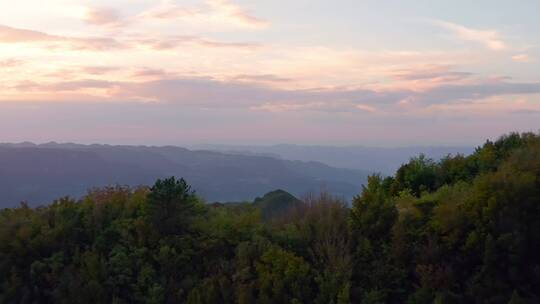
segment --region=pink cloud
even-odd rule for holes
[[[358,88],[338,87],[322,89],[286,89],[272,86],[267,83],[255,81],[217,80],[212,78],[182,77],[157,69],[141,69],[134,72],[123,81],[86,78],[53,82],[20,82],[7,88],[10,93],[9,98],[16,97],[21,100],[48,100],[66,101],[85,100],[116,102],[150,102],[204,109],[218,109],[222,108],[241,109],[263,112],[310,112],[333,113],[364,112],[368,114],[380,114],[422,113],[422,109],[456,109],[460,110],[468,108],[467,104],[474,104],[476,110],[494,105],[481,102],[490,98],[501,98],[508,96],[540,95],[540,83],[523,83],[489,79],[479,80],[473,83],[469,82],[435,85],[424,90],[399,89],[374,90]],[[511,107],[519,110],[530,109],[529,104]],[[5,95],[0,98],[7,100]],[[465,106],[453,107],[460,104]],[[497,109],[503,110],[502,106]]]
[[[168,74],[167,72],[161,69],[142,68],[144,69],[139,69],[132,73],[132,77],[137,78],[163,78],[167,76]]]
[[[66,38],[68,43],[70,43],[72,48],[75,49],[85,50],[102,51],[118,49],[123,49],[128,48],[128,45],[117,40],[112,38],[94,38]]]
[[[73,66],[59,69],[53,72],[43,75],[51,79],[58,78],[63,80],[70,79],[76,79],[85,78],[93,76],[104,76],[114,72],[122,71],[124,69],[116,66]]]
[[[529,55],[525,54],[518,54],[511,57],[511,59],[515,62],[523,63],[527,63],[531,61],[531,59]]]
[[[115,66],[84,66],[79,68],[79,71],[83,73],[94,75],[103,75],[116,71],[121,70],[122,68]]]
[[[406,69],[399,70],[393,73],[391,76],[398,80],[419,81],[447,82],[462,80],[470,78],[473,74],[469,72],[464,72],[452,71],[449,66],[433,65],[429,65],[423,67],[412,69]]]
[[[445,21],[437,20],[433,23],[451,32],[458,38],[465,41],[470,41],[479,43],[492,50],[502,50],[507,48],[506,43],[500,38],[500,34],[495,30],[483,30],[466,27],[462,25]]]
[[[217,49],[222,48],[245,50],[253,50],[262,46],[254,42],[227,42],[207,39],[196,36],[181,36],[149,38],[150,36],[134,39],[119,40],[114,38],[104,37],[72,37],[53,35],[42,32],[31,30],[21,29],[0,25],[0,43],[45,43],[47,47],[54,48],[65,48],[77,50],[105,51],[107,50],[135,48],[138,45],[146,45],[157,50],[164,50],[173,49],[185,45]]]
[[[313,102],[311,103],[266,103],[258,106],[254,106],[250,108],[251,110],[277,113],[281,112],[302,111],[320,111],[328,108],[328,105],[322,102]]]
[[[16,84],[13,88],[23,91],[29,91],[54,92],[60,93],[62,92],[83,90],[84,89],[103,89],[112,88],[118,84],[116,83],[104,80],[87,79],[83,79],[84,80],[64,81],[57,82],[51,83],[43,83],[32,81],[23,81]]]
[[[84,89],[105,89],[113,87],[117,85],[113,82],[104,80],[86,79],[85,80],[81,80],[57,83],[45,86],[46,89],[54,91],[74,91]]]
[[[358,109],[368,112],[373,113],[377,111],[377,109],[375,107],[363,104],[357,104],[356,103],[355,108]]]
[[[163,5],[152,9],[142,14],[142,17],[165,20],[179,20],[194,23],[199,23],[207,26],[211,24],[219,24],[223,26],[234,26],[242,28],[257,29],[265,28],[269,26],[269,22],[260,18],[256,17],[241,7],[227,0],[207,0],[203,6],[184,7],[174,4]]]
[[[174,19],[191,17],[195,17],[200,14],[201,14],[200,10],[196,9],[185,8],[174,5],[170,5],[157,8],[143,14],[153,18],[160,19]]]
[[[121,18],[120,13],[116,9],[110,8],[102,7],[100,8],[89,8],[84,19],[88,23],[93,25],[108,26],[112,26],[120,24]]]
[[[258,28],[263,28],[268,26],[269,22],[254,16],[240,7],[234,4],[227,0],[210,0],[206,2],[217,11],[226,12],[233,20],[236,19],[236,21],[247,26]]]
[[[7,43],[33,42],[36,41],[55,41],[61,38],[57,36],[52,36],[42,32],[30,30],[13,28],[8,26],[0,25],[0,42]]]
[[[9,58],[11,59],[0,60],[0,68],[11,68],[20,66],[24,64],[25,62],[21,60],[17,59]]]
[[[210,40],[195,36],[175,36],[173,37],[140,39],[135,42],[140,45],[146,45],[156,50],[163,50],[174,49],[183,46],[187,45],[204,47],[209,48],[226,48],[246,50],[253,50],[262,46],[258,43],[244,42],[227,42],[212,40]]]
[[[281,83],[288,82],[292,81],[292,79],[271,74],[255,74],[249,75],[243,74],[241,75],[237,75],[231,78],[236,81],[256,82],[271,83]]]
[[[66,48],[78,50],[87,50],[100,51],[124,48],[127,46],[113,38],[99,37],[86,37],[82,38],[78,37],[70,37],[55,35],[51,35],[43,32],[31,30],[15,28],[3,25],[0,25],[0,43],[47,43],[49,47],[53,47]]]

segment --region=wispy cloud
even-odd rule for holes
[[[490,29],[488,30],[470,28],[462,25],[450,22],[439,20],[432,21],[434,24],[447,30],[454,34],[456,37],[464,41],[470,41],[479,43],[492,50],[502,50],[507,48],[507,44],[501,39],[499,32]]]
[[[99,89],[112,88],[116,84],[113,82],[103,80],[89,79],[84,79],[82,80],[69,81],[65,81],[50,83],[40,83],[32,81],[25,81],[21,82],[12,88],[15,88],[22,91],[37,91],[45,93],[49,92],[61,94],[63,92],[70,92],[88,89]]]
[[[48,41],[61,40],[61,37],[49,35],[45,33],[37,31],[31,30],[21,29],[0,25],[0,42],[5,43],[11,43],[41,41]]]
[[[378,110],[375,107],[363,104],[356,104],[355,107],[357,109],[365,111],[372,113],[376,112]]]
[[[79,50],[87,50],[100,51],[125,48],[127,46],[113,38],[101,37],[72,37],[48,34],[43,32],[32,30],[16,28],[3,25],[0,25],[0,43],[45,43],[48,47],[59,48],[65,48]]]
[[[239,6],[234,4],[227,0],[209,0],[207,2],[210,7],[214,8],[215,11],[220,12],[224,15],[229,16],[230,20],[236,23],[247,27],[258,28],[264,28],[269,26],[269,22],[260,18],[256,17],[245,10]]]
[[[250,29],[262,29],[267,27],[271,24],[266,20],[256,17],[241,7],[227,0],[207,0],[204,5],[196,6],[182,6],[175,3],[167,3],[151,9],[141,14],[142,17],[154,19],[169,20],[175,20],[199,24],[206,27],[214,25],[225,27],[233,26],[231,27]]]
[[[0,68],[11,68],[20,66],[24,64],[24,61],[22,60],[11,58],[8,59],[0,60]]]
[[[265,104],[250,107],[250,110],[254,111],[258,111],[276,113],[290,112],[305,111],[329,111],[332,106],[328,104],[323,102],[295,103],[286,103],[279,102],[275,103],[263,103]]]
[[[145,68],[140,68],[142,69],[138,69],[130,75],[136,79],[140,79],[155,78],[162,79],[169,75],[165,70],[161,69]]]
[[[131,42],[141,45],[145,45],[156,50],[168,50],[177,48],[183,46],[194,46],[217,49],[222,48],[252,50],[260,47],[260,43],[250,42],[227,42],[208,39],[195,36],[171,36],[167,37],[149,38],[136,39]]]
[[[514,62],[525,63],[527,63],[531,61],[531,59],[529,55],[525,54],[518,54],[511,57]]]
[[[61,48],[77,50],[102,51],[117,49],[125,49],[136,48],[140,46],[146,46],[156,50],[168,50],[177,48],[183,46],[194,46],[212,49],[218,49],[223,48],[245,50],[253,50],[262,46],[258,43],[252,42],[229,42],[213,40],[195,36],[172,36],[146,35],[139,38],[123,37],[118,38],[106,37],[78,37],[54,35],[39,31],[23,29],[0,25],[0,43],[14,43],[43,44],[47,48]]]
[[[88,8],[86,13],[84,16],[84,20],[88,23],[93,25],[106,26],[115,26],[121,24],[121,16],[119,11],[113,8],[107,7],[91,7],[93,8]]]
[[[453,81],[465,79],[471,77],[473,73],[467,72],[452,71],[450,66],[438,65],[429,65],[425,66],[412,69],[407,69],[397,70],[392,76],[399,80],[426,81]]]
[[[116,71],[123,69],[117,66],[83,66],[79,68],[77,72],[82,75],[86,74],[95,75],[103,75]]]
[[[271,74],[254,74],[246,75],[248,74],[243,74],[241,75],[237,75],[233,77],[232,76],[232,80],[241,81],[252,82],[273,83],[283,83],[292,81],[292,79]]]

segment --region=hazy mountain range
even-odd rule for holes
[[[27,201],[32,205],[42,204],[65,195],[77,197],[83,194],[90,188],[114,184],[129,185],[152,185],[157,178],[172,176],[184,177],[200,195],[209,201],[234,201],[251,200],[269,191],[277,189],[284,189],[297,196],[301,196],[311,191],[318,191],[323,188],[337,195],[350,198],[359,192],[369,172],[360,170],[334,168],[319,162],[290,161],[267,156],[232,154],[208,151],[194,151],[174,146],[158,147],[62,144],[52,143],[37,145],[30,143],[0,144],[0,207],[16,206],[21,201]]]
[[[263,155],[290,160],[297,160],[321,162],[331,166],[342,168],[357,169],[372,172],[378,172],[387,175],[393,174],[398,169],[400,165],[407,162],[411,157],[416,156],[422,153],[428,157],[437,160],[449,154],[453,155],[460,154],[467,155],[475,151],[473,147],[463,146],[422,146],[400,147],[391,148],[379,147],[347,146],[325,146],[291,145],[287,144],[266,146],[214,145],[206,144],[208,145],[194,145],[192,148],[247,155]]]
[[[297,196],[323,189],[348,199],[359,193],[369,174],[373,172],[389,173],[413,156],[422,153],[436,159],[451,153],[469,153],[474,149],[465,147],[425,147],[391,148],[304,146],[290,145],[260,146],[228,146],[208,145],[192,147],[193,150],[177,147],[91,145],[47,143],[38,145],[26,142],[17,144],[0,144],[0,207],[13,206],[24,200],[36,206],[66,195],[79,197],[91,188],[115,184],[135,186],[140,185],[151,185],[158,178],[173,176],[184,177],[200,195],[210,202],[240,201],[249,200],[275,189],[283,189]]]

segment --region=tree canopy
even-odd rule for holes
[[[504,303],[540,303],[540,135],[512,133],[478,147],[471,156],[450,155],[437,162],[420,155],[399,168],[394,176],[372,175],[351,204],[328,194],[310,195],[300,200],[281,190],[270,193],[252,203],[206,204],[183,179],[170,178],[156,181],[152,187],[129,188],[117,186],[91,190],[81,199],[61,198],[44,207],[32,208],[23,203],[20,207],[0,210],[0,303]]]

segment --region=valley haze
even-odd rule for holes
[[[24,200],[33,206],[44,204],[66,195],[78,198],[92,188],[116,185],[138,186],[143,185],[150,186],[156,179],[172,176],[183,177],[192,184],[197,193],[209,202],[250,201],[267,192],[282,189],[300,197],[323,190],[348,200],[359,194],[369,175],[375,173],[387,174],[420,153],[437,160],[449,154],[470,153],[473,149],[460,147],[440,147],[380,148],[282,145],[270,146],[227,146],[205,145],[192,150],[175,146],[142,146],[58,143],[36,144],[26,142],[16,144],[0,143],[0,191],[2,195],[0,207],[14,207]]]

